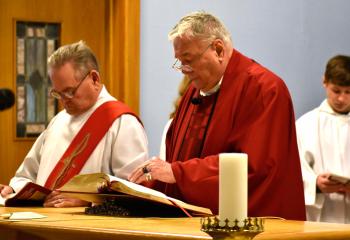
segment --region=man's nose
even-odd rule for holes
[[[343,102],[345,100],[345,96],[344,93],[341,93],[339,94],[337,99],[339,100],[337,101]]]

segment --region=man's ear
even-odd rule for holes
[[[224,45],[223,45],[224,43],[219,39],[218,39],[214,41],[213,44],[215,48],[216,53],[219,59],[219,61],[223,61],[222,60],[224,57],[225,52],[224,51]]]
[[[324,74],[322,78],[323,82],[323,87],[326,88],[328,83],[328,82],[325,77]]]
[[[91,74],[94,84],[99,83],[100,83],[100,77],[99,73],[95,70],[92,70]]]

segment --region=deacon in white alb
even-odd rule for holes
[[[140,121],[130,108],[110,95],[102,84],[99,73],[97,60],[93,52],[83,41],[63,46],[53,53],[48,62],[49,73],[52,84],[51,96],[60,99],[64,109],[53,118],[45,131],[40,135],[27,155],[8,186],[0,184],[0,192],[3,197],[22,188],[24,184],[31,181],[54,190],[61,186],[76,174],[101,172],[125,178],[133,171],[135,167],[143,163],[148,157],[146,134]],[[52,207],[65,207],[86,205],[81,200],[68,198],[58,192],[54,191],[46,198],[44,206]]]

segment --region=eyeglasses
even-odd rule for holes
[[[58,99],[66,98],[67,99],[72,99],[74,96],[76,92],[84,80],[90,75],[91,71],[90,70],[78,84],[75,88],[72,88],[62,92],[59,92],[53,89],[50,91],[50,95],[55,98]]]
[[[179,59],[176,59],[175,63],[172,66],[172,68],[178,71],[189,73],[193,71],[193,68],[188,64],[183,65]],[[212,44],[213,43],[210,43],[201,54],[200,54],[193,60],[191,62],[192,65],[202,57],[203,55],[209,48]]]

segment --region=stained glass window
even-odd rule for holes
[[[16,111],[17,115],[17,126],[16,133],[17,137],[36,137],[44,130],[48,123],[58,111],[58,104],[56,100],[50,96],[51,84],[47,72],[47,59],[58,47],[59,43],[60,25],[53,23],[48,23],[26,22],[18,21],[16,24],[16,89],[17,107]]]

